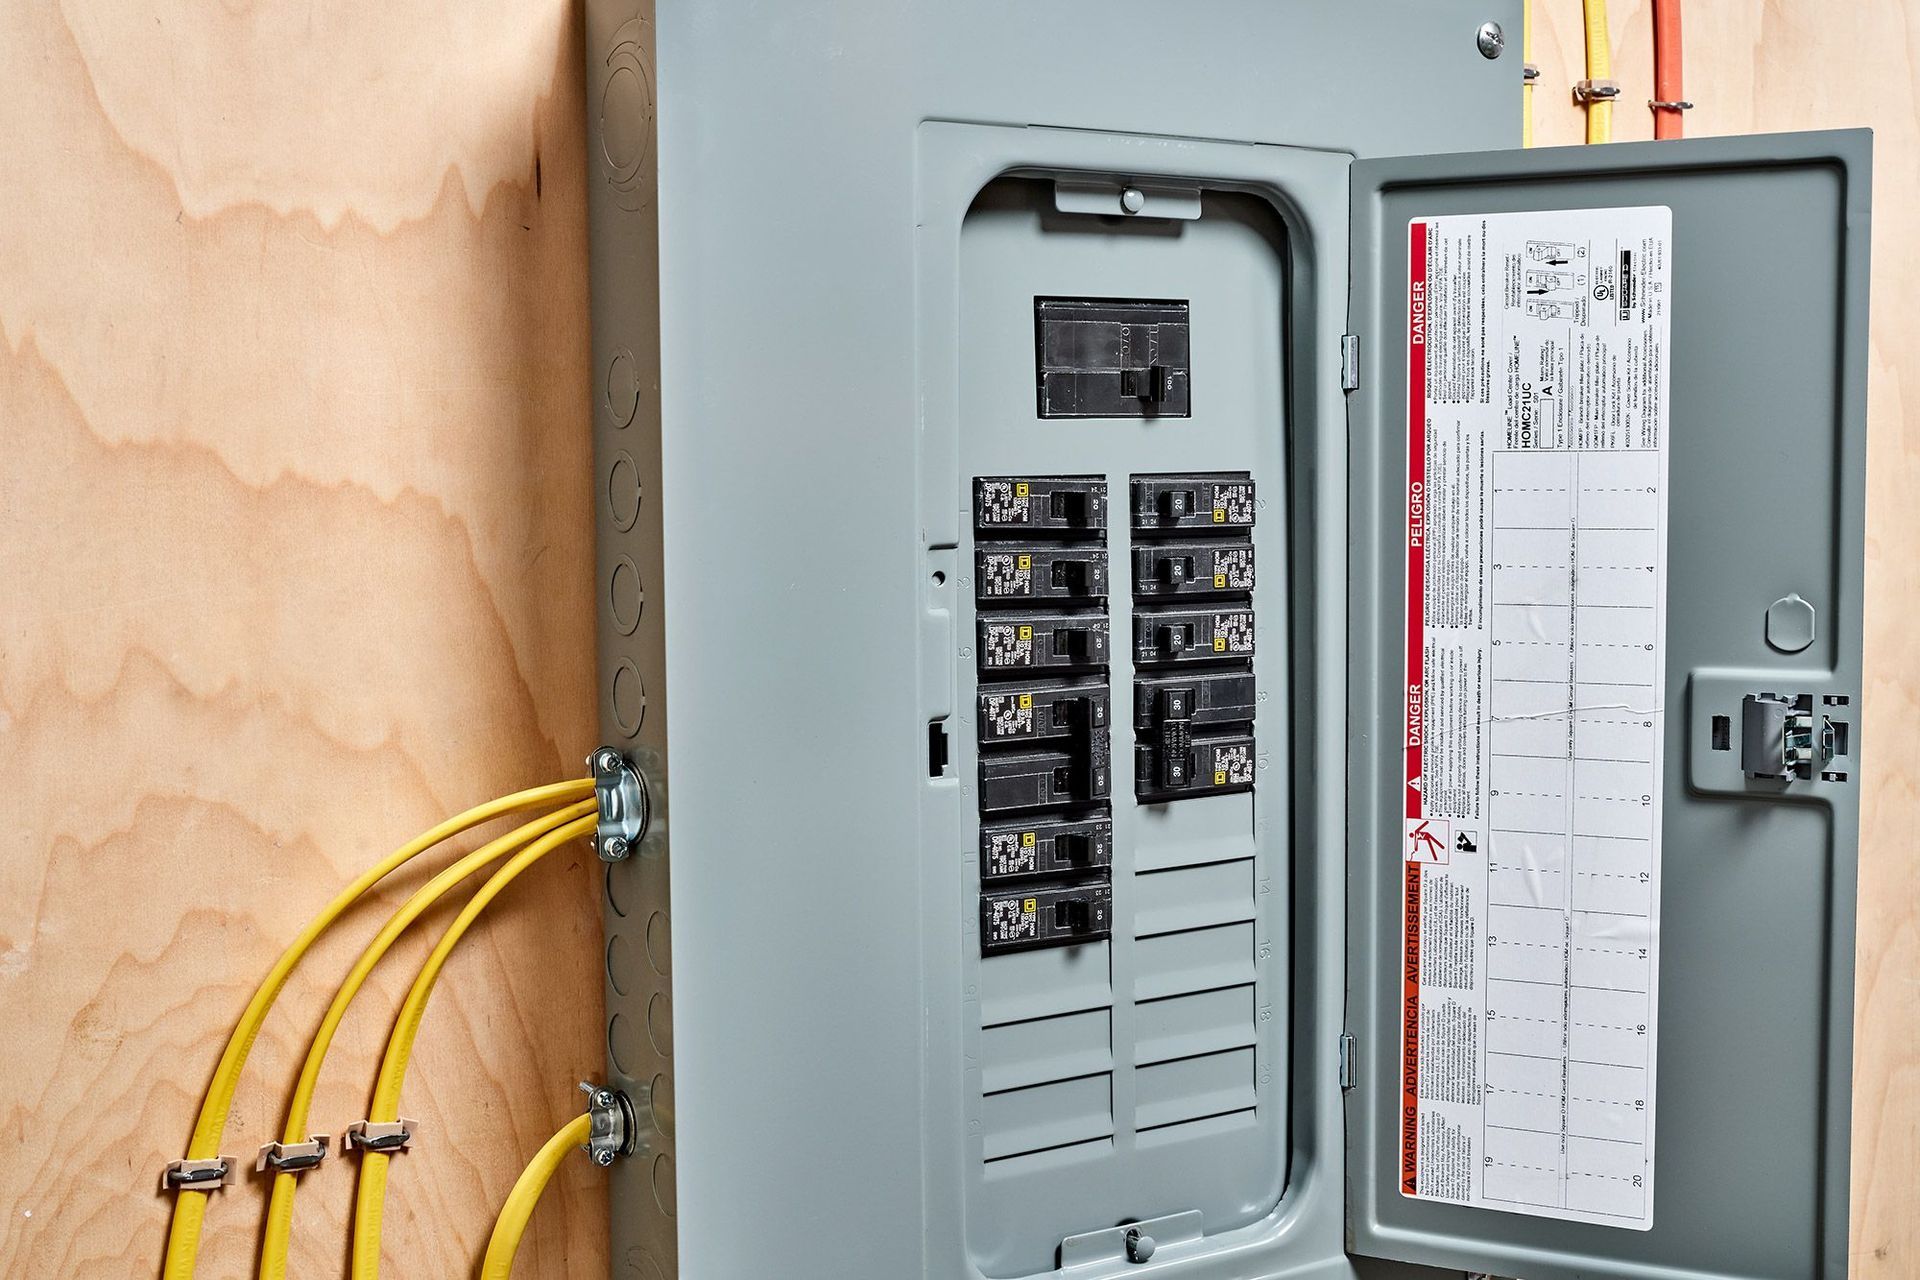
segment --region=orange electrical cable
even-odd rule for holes
[[[1655,100],[1650,104],[1654,118],[1654,135],[1656,139],[1676,139],[1683,135],[1684,96],[1682,64],[1681,0],[1651,0],[1654,29],[1654,66]]]

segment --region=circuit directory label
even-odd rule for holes
[[[1417,218],[1409,224],[1403,846],[1400,1190],[1407,1196],[1643,1230],[1653,1225],[1667,514],[1670,210],[1644,207]]]

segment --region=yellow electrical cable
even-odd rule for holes
[[[369,1123],[390,1123],[398,1119],[399,1095],[412,1049],[433,987],[455,945],[489,903],[526,869],[561,845],[594,832],[598,816],[587,816],[556,829],[512,857],[469,899],[426,960],[396,1019],[377,1080],[369,1115]],[[376,1280],[380,1259],[382,1218],[389,1154],[365,1150],[361,1156],[356,1195],[352,1249],[352,1280]]]
[[[1534,143],[1534,80],[1529,78],[1523,80],[1523,147],[1532,147]],[[1533,66],[1533,0],[1523,0],[1523,68]]]
[[[480,1280],[509,1280],[517,1251],[528,1227],[531,1215],[554,1175],[569,1153],[586,1142],[591,1132],[591,1115],[581,1115],[554,1134],[523,1170],[503,1205],[490,1238],[480,1273]]]
[[[482,804],[444,822],[388,855],[353,881],[314,918],[278,958],[248,1004],[227,1043],[205,1095],[186,1154],[187,1159],[199,1160],[216,1158],[241,1073],[266,1018],[293,969],[324,931],[381,879],[434,845],[501,815],[592,795],[592,779],[581,779],[527,790]],[[176,1194],[163,1271],[164,1280],[191,1280],[196,1263],[208,1192],[184,1189]]]
[[[345,1011],[379,961],[409,926],[458,884],[489,863],[567,823],[596,812],[598,802],[591,797],[526,824],[456,861],[415,892],[393,915],[363,952],[341,985],[314,1035],[288,1108],[281,1141],[289,1144],[307,1141],[310,1110],[322,1064]],[[286,1275],[298,1174],[280,1172],[274,1177],[259,1271],[262,1280],[281,1280]]]
[[[1596,83],[1611,77],[1609,30],[1605,0],[1583,0],[1585,35],[1585,64],[1588,81]],[[1587,143],[1610,143],[1613,102],[1606,99],[1589,99],[1586,104]]]

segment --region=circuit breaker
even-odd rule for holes
[[[608,1076],[633,1106],[638,1150],[611,1168],[613,1275],[682,1278],[1332,1280],[1833,1280],[1845,1274],[1854,871],[1865,736],[1859,699],[1869,140],[1849,133],[1518,151],[1521,63],[1478,29],[1520,27],[1518,4],[1226,1],[1167,16],[1142,0],[643,5],[586,5],[601,728],[647,779],[651,825],[604,873]]]
[[[1110,656],[1107,612],[1106,487],[1101,476],[1043,478],[981,477],[972,482],[978,646],[977,721],[979,817],[982,847],[1011,838],[1036,855],[1017,861],[1005,858],[980,870],[979,935],[983,955],[1044,946],[1081,945],[1110,935],[1112,916],[1110,834],[1101,839],[1107,857],[1091,858],[1091,832],[1110,833],[1112,784],[1111,697],[1105,677]],[[1056,606],[1045,613],[1001,611],[1000,605],[1040,601]],[[1044,667],[1082,674],[1036,682],[1030,672]],[[1052,828],[1046,858],[1037,855],[1039,823]],[[1046,879],[1013,886],[1005,882],[1021,875]]]

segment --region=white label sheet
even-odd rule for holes
[[[1407,1196],[1643,1230],[1652,1226],[1667,517],[1670,210],[1640,207],[1420,218],[1409,223],[1408,410],[1401,1189]]]

